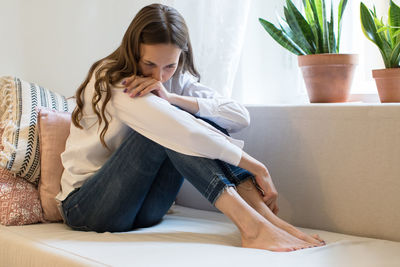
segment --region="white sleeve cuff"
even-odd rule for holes
[[[224,150],[222,152],[220,158],[225,158],[227,163],[232,164],[230,165],[238,166],[240,162],[242,155],[243,152],[242,149],[236,146],[229,146],[230,149]]]
[[[197,98],[198,106],[199,106],[199,110],[196,114],[196,116],[203,117],[211,117],[216,115],[219,104],[215,99]]]

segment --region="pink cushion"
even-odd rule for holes
[[[43,214],[39,198],[38,191],[34,185],[19,177],[11,173],[4,169],[0,169],[0,224],[7,225],[22,225],[43,222]]]
[[[40,146],[41,168],[41,174],[39,182],[39,192],[44,214],[44,218],[48,221],[60,221],[62,218],[57,207],[57,203],[54,197],[60,192],[60,182],[62,173],[64,169],[62,164],[60,155],[65,149],[66,140],[69,134],[71,118],[71,114],[67,112],[62,112],[41,108],[39,111],[39,130]]]

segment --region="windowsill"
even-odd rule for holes
[[[246,107],[250,113],[255,116],[260,116],[263,118],[268,118],[283,119],[296,120],[299,118],[306,118],[312,120],[316,119],[327,120],[356,120],[368,118],[373,119],[392,119],[398,123],[399,123],[400,103],[373,103],[351,102],[344,103],[330,103],[296,104],[276,104],[254,105],[246,105]]]
[[[378,94],[351,94],[347,102],[327,103],[310,103],[307,95],[301,95],[291,99],[285,99],[285,101],[281,101],[275,102],[273,101],[264,103],[254,104],[244,104],[247,106],[302,106],[313,105],[311,106],[320,105],[325,105],[329,106],[334,105],[363,105],[361,106],[370,105],[385,105],[387,104],[392,105],[396,105],[400,104],[400,103],[381,103]]]
[[[373,102],[369,103],[358,101],[351,101],[353,102],[335,103],[305,103],[291,104],[283,103],[281,104],[277,103],[255,104],[245,104],[246,107],[291,107],[318,108],[322,107],[331,108],[336,107],[340,108],[341,107],[345,108],[350,107],[400,107],[400,103],[377,103]]]
[[[377,94],[351,94],[350,97],[349,102],[354,102],[371,103],[380,103],[379,95]]]

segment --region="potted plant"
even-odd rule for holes
[[[360,7],[361,22],[363,31],[366,37],[371,41],[377,45],[382,56],[385,65],[385,69],[371,70],[377,86],[378,92],[381,102],[400,102],[400,68],[399,64],[400,60],[400,8],[392,1],[390,1],[387,24],[383,24],[383,19],[378,19],[376,12],[376,9],[370,10],[361,2]]]
[[[358,56],[353,54],[339,54],[340,40],[343,14],[348,0],[341,0],[338,7],[337,26],[335,23],[332,0],[331,2],[330,17],[328,21],[327,9],[325,4],[325,0],[302,0],[302,5],[305,15],[300,12],[291,0],[287,0],[284,9],[284,18],[278,17],[279,21],[279,27],[261,18],[258,19],[262,25],[272,38],[282,46],[294,54],[298,55],[298,63],[304,78],[309,98],[311,103],[320,102],[346,102],[349,97],[351,85],[355,68],[358,62]]]

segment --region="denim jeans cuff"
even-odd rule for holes
[[[236,186],[223,176],[221,175],[216,175],[213,180],[212,180],[208,186],[207,190],[205,190],[205,196],[210,203],[214,206],[216,201],[223,192],[227,187],[234,187]]]

